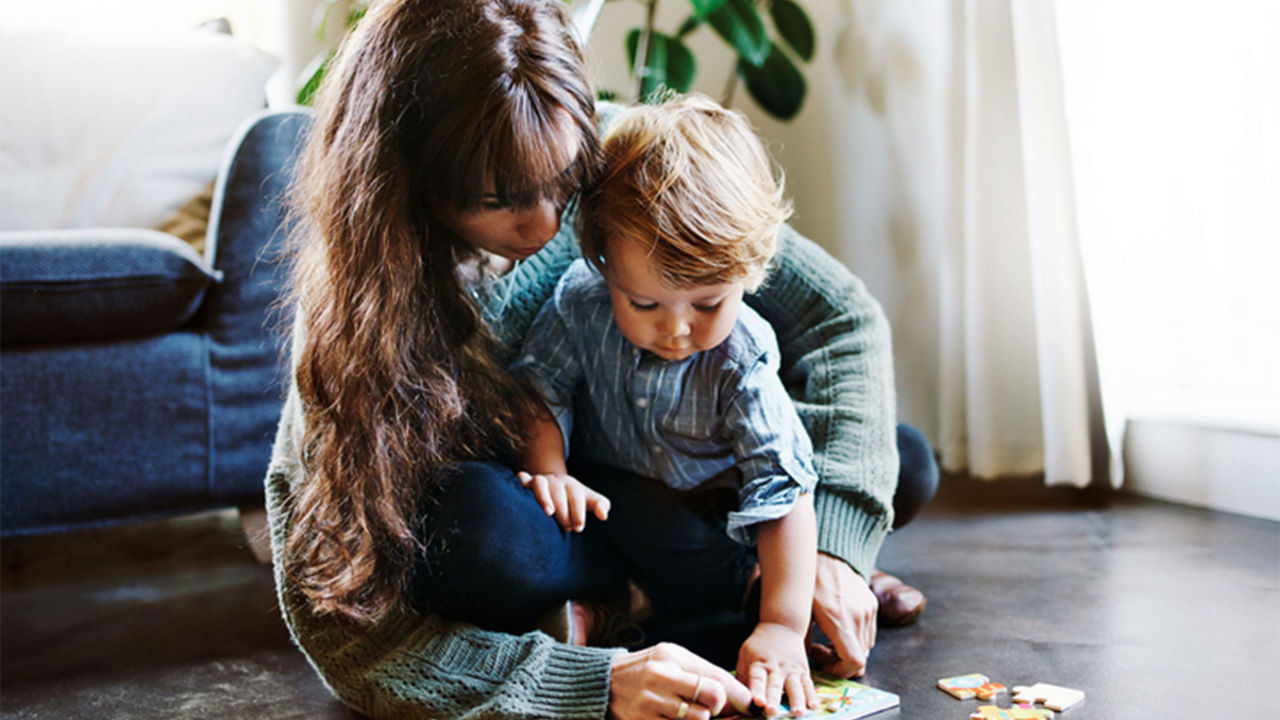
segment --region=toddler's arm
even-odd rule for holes
[[[809,671],[805,642],[805,637],[809,627],[816,566],[816,523],[812,495],[804,492],[798,499],[791,512],[780,518],[760,524],[757,530],[759,559],[761,571],[761,602],[759,623],[740,651],[737,672],[749,687],[755,702],[765,708],[769,715],[780,713],[780,703],[784,690],[794,715],[817,707],[817,697]]]
[[[566,461],[564,451],[564,441],[560,427],[544,401],[533,403],[536,407],[528,413],[524,420],[525,428],[525,447],[521,457],[521,469],[533,474],[567,474]]]
[[[525,419],[526,442],[522,457],[522,470],[516,474],[524,486],[530,488],[546,513],[554,517],[563,530],[579,532],[584,529],[588,511],[602,521],[607,519],[610,503],[606,497],[584,485],[567,472],[562,431],[548,407],[542,402],[538,402]]]

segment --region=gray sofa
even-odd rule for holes
[[[283,321],[278,306],[286,280],[284,191],[290,182],[296,148],[309,122],[305,111],[267,112],[252,117],[235,137],[216,184],[204,257],[176,238],[153,230],[121,229],[0,233],[0,534],[8,536],[163,516],[229,506],[261,506],[264,474],[283,395]]]

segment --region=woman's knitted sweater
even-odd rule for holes
[[[313,616],[304,595],[290,583],[281,553],[292,517],[293,491],[301,482],[299,446],[303,419],[297,388],[290,385],[266,480],[267,503],[280,606],[292,636],[334,694],[347,705],[374,718],[605,718],[608,700],[610,664],[620,650],[566,646],[537,631],[515,637],[432,616],[396,615],[366,629],[356,629],[334,618]],[[746,301],[774,326],[782,353],[782,377],[813,440],[819,485],[815,494],[820,550],[845,559],[857,572],[867,577],[892,522],[892,500],[897,474],[893,385],[889,328],[880,307],[857,278],[813,243],[784,226],[770,279]],[[549,246],[504,276],[482,296],[484,315],[496,335],[512,351],[578,250],[567,224]]]

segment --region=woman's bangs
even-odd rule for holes
[[[571,132],[552,122],[539,112],[509,114],[500,131],[494,134],[490,153],[493,189],[502,203],[516,207],[528,207],[547,198],[562,204],[587,181],[588,164],[583,157],[588,143],[578,130],[576,123],[570,125]]]

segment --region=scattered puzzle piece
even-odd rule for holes
[[[1005,686],[999,683],[991,682],[987,682],[980,686],[972,689],[977,697],[982,700],[992,700],[998,694],[1007,690]]]
[[[1085,695],[1083,691],[1044,683],[1037,683],[1031,686],[1018,686],[1014,688],[1013,702],[1041,702],[1045,707],[1053,710],[1062,711],[1074,705],[1084,699]]]
[[[1052,720],[1054,715],[1053,711],[1045,709],[1039,709],[1023,706],[1008,708],[1002,708],[992,705],[978,706],[976,711],[970,715],[970,720]]]
[[[937,684],[939,688],[961,700],[977,697],[983,700],[991,700],[997,694],[1006,690],[1002,684],[991,682],[987,676],[978,673],[964,675],[940,679]]]

